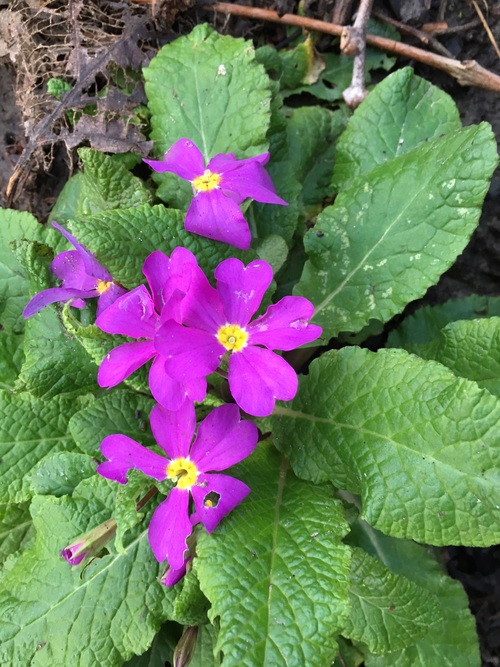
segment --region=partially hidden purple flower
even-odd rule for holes
[[[209,238],[224,242],[244,250],[249,248],[251,241],[251,232],[239,206],[245,199],[250,198],[263,203],[287,205],[276,193],[271,179],[263,167],[269,161],[269,152],[238,161],[232,153],[225,154],[221,153],[212,158],[205,167],[203,156],[198,147],[189,139],[181,138],[165,154],[162,161],[143,160],[157,172],[170,172],[191,183],[195,194],[186,215],[185,224],[186,230]]]
[[[166,359],[165,366],[168,373],[179,380],[187,381],[194,375],[213,373],[219,365],[223,356],[229,353],[228,368],[228,381],[231,392],[238,405],[249,414],[261,417],[272,413],[276,399],[291,400],[297,392],[298,382],[295,370],[273,350],[288,351],[317,339],[321,334],[321,327],[308,323],[315,312],[313,304],[303,297],[287,296],[268,308],[264,314],[251,322],[273,277],[271,265],[261,260],[254,261],[246,266],[237,258],[230,258],[219,264],[215,271],[217,289],[213,288],[199,267],[184,307],[182,322],[165,321],[156,334],[156,347]]]
[[[82,308],[86,305],[83,299],[98,297],[97,316],[101,313],[119,297],[126,292],[124,288],[114,282],[112,276],[76,238],[55,222],[51,222],[53,226],[74,246],[75,250],[66,251],[58,254],[54,259],[51,265],[51,270],[62,282],[61,286],[44,290],[35,295],[28,303],[23,312],[24,318],[28,318],[40,311],[44,306],[57,302],[66,302],[72,298],[72,307]]]
[[[101,550],[103,546],[113,538],[116,532],[117,525],[115,519],[110,519],[84,534],[75,539],[76,540],[61,551],[61,555],[69,564],[74,566],[78,565],[86,558],[96,554]]]
[[[193,404],[187,400],[177,412],[168,411],[158,404],[153,408],[150,419],[153,433],[158,444],[165,453],[166,457],[149,450],[125,435],[109,435],[101,443],[101,451],[108,460],[98,466],[97,472],[104,477],[126,484],[128,470],[137,469],[158,481],[171,480],[176,484],[167,497],[154,511],[148,530],[148,537],[154,555],[159,562],[167,560],[172,572],[163,581],[170,586],[184,574],[187,562],[188,539],[195,524],[201,522],[208,532],[212,532],[224,516],[237,506],[250,492],[249,487],[239,480],[219,472],[243,460],[254,450],[258,439],[258,432],[255,424],[240,419],[240,413],[237,405],[229,404],[216,408],[200,423],[196,439],[192,442],[196,426],[196,417]],[[190,510],[190,498],[193,502],[194,512]]]
[[[173,379],[165,369],[165,359],[155,347],[156,332],[165,318],[180,321],[182,302],[190,286],[193,269],[198,269],[196,258],[190,251],[182,247],[174,248],[170,258],[160,251],[155,251],[148,256],[143,265],[143,272],[146,277],[151,293],[144,286],[140,286],[120,297],[96,319],[96,325],[102,330],[111,334],[122,334],[138,340],[122,344],[111,350],[102,361],[98,373],[98,386],[109,388],[119,384],[142,365],[153,359],[149,374],[149,385],[155,400],[170,410],[177,410],[187,396],[193,401],[203,401],[206,394],[206,379],[202,373],[185,380]]]

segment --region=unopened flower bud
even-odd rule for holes
[[[94,555],[99,552],[101,548],[113,538],[115,534],[117,525],[115,519],[110,519],[88,532],[80,536],[71,544],[64,548],[61,552],[62,557],[70,564],[74,566],[79,565],[86,557]]]
[[[198,627],[187,627],[184,631],[174,651],[173,662],[174,667],[188,667],[192,659],[195,650],[198,632]]]

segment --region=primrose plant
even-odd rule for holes
[[[95,664],[112,667],[128,664],[263,665],[469,666],[479,664],[478,640],[463,589],[445,573],[437,547],[452,545],[487,547],[500,540],[500,418],[499,299],[474,296],[400,316],[407,304],[422,297],[463,251],[475,227],[497,158],[495,140],[487,123],[463,128],[452,99],[405,68],[387,76],[350,117],[327,81],[343,80],[344,59],[328,53],[313,74],[304,43],[280,53],[200,27],[162,48],[144,71],[154,149],[149,156],[109,156],[87,148],[79,151],[83,169],[64,186],[46,227],[25,212],[1,211],[0,352],[2,558],[0,664]],[[306,90],[317,104],[287,106],[288,96]]]

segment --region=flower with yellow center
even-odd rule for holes
[[[199,473],[197,467],[194,462],[187,458],[179,457],[170,462],[166,469],[167,477],[173,481],[175,481],[178,488],[184,490],[189,490],[196,482]]]
[[[209,192],[219,187],[221,180],[221,175],[217,173],[213,172],[208,169],[205,169],[204,173],[200,176],[193,179],[192,184],[196,192]]]
[[[112,281],[98,280],[97,279],[96,289],[99,295],[100,295],[104,293],[109,290],[109,289],[113,283]]]
[[[239,352],[247,345],[248,334],[245,329],[235,324],[226,324],[217,330],[217,340],[224,346],[226,350],[233,352]]]

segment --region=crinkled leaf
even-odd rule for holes
[[[96,477],[81,483],[73,497],[37,497],[32,501],[31,511],[38,536],[34,547],[21,555],[3,579],[0,588],[0,614],[3,620],[0,629],[0,664],[44,666],[82,664],[117,667],[134,654],[144,652],[150,645],[160,625],[168,616],[176,593],[161,586],[157,581],[158,567],[149,547],[145,526],[130,537],[126,556],[111,554],[93,560],[85,567],[71,567],[60,555],[60,551],[79,535],[109,518],[109,508],[116,484]]]
[[[152,200],[152,196],[142,180],[131,174],[125,166],[113,157],[89,148],[80,148],[78,153],[83,162],[84,176],[77,202],[76,219],[84,221],[89,216],[108,210],[129,208],[148,203]]]
[[[468,320],[487,317],[500,316],[500,297],[492,297],[472,295],[461,299],[451,300],[437,306],[425,306],[419,309],[412,315],[404,319],[397,329],[389,333],[387,347],[406,347],[412,344],[427,344],[439,337],[441,329],[451,322],[462,320]]]
[[[349,592],[351,608],[342,634],[354,641],[363,642],[375,655],[404,648],[415,643],[419,638],[429,633],[431,627],[442,619],[436,597],[425,588],[419,586],[408,578],[400,575],[391,573],[379,559],[369,555],[361,549],[354,549],[352,554],[351,569],[351,582]]]
[[[19,334],[23,332],[24,322],[21,312],[31,296],[26,270],[19,262],[12,251],[11,242],[23,239],[34,240],[42,240],[43,228],[30,213],[4,209],[0,209],[0,323],[6,331]]]
[[[115,279],[130,290],[145,281],[141,268],[145,258],[152,252],[158,249],[169,255],[176,246],[185,246],[194,253],[201,267],[210,277],[218,263],[229,257],[237,257],[246,263],[256,258],[254,251],[245,251],[238,250],[229,245],[186,232],[184,228],[184,214],[180,211],[166,208],[161,205],[154,206],[144,205],[135,208],[111,211],[88,218],[85,222],[72,222],[71,229],[80,241],[95,253],[98,258],[108,269]]]
[[[267,146],[265,138],[270,116],[270,83],[263,67],[256,62],[254,49],[250,42],[220,35],[207,25],[199,25],[187,36],[178,39],[162,48],[144,71],[149,108],[151,112],[152,138],[155,142],[155,154],[159,159],[174,142],[183,137],[190,138],[199,148],[207,161],[219,153],[233,153],[239,159],[253,156],[266,151]],[[161,184],[157,194],[173,206],[185,208],[192,196],[191,185],[170,174],[154,174],[155,180]]]
[[[30,546],[34,535],[31,517],[29,510],[29,503],[24,503],[19,505],[0,505],[0,566],[3,564],[6,558],[17,551]]]
[[[155,441],[151,433],[149,425],[149,414],[154,404],[153,400],[145,396],[127,390],[113,390],[74,414],[69,422],[69,429],[79,449],[83,452],[94,456],[99,453],[100,444],[103,438],[111,434],[123,434],[139,442],[145,446],[153,445]]]
[[[70,495],[82,480],[95,474],[95,463],[89,456],[76,452],[61,451],[47,456],[34,466],[32,470],[27,474],[26,479],[30,486],[33,495],[53,495],[57,497],[64,495]]]
[[[274,436],[278,447],[286,455],[297,474],[315,482],[330,480],[339,487],[361,495],[364,519],[376,528],[396,537],[406,537],[434,545],[457,544],[486,547],[499,541],[500,477],[499,473],[500,443],[498,429],[500,401],[474,383],[455,376],[448,369],[434,362],[426,362],[401,350],[382,350],[375,354],[365,349],[345,348],[336,352],[329,352],[312,362],[308,376],[301,378],[299,391],[291,406],[278,407],[274,420]]]
[[[349,538],[351,544],[357,544],[374,556],[379,557],[392,572],[407,577],[436,596],[440,607],[442,620],[433,624],[430,632],[412,645],[399,651],[392,652],[384,656],[366,655],[366,667],[385,667],[390,664],[400,667],[428,667],[433,664],[448,667],[469,667],[480,663],[479,650],[474,618],[469,610],[468,599],[460,583],[447,576],[440,564],[427,549],[413,542],[391,538],[377,531],[363,521],[359,521],[354,526]]]
[[[198,578],[192,569],[182,580],[183,583],[182,588],[175,600],[172,615],[172,619],[185,626],[195,626],[207,623],[207,613],[210,607],[210,603],[201,590]]]
[[[30,498],[32,494],[31,484],[28,474],[36,464],[48,454],[52,454],[58,451],[72,451],[76,446],[67,431],[69,418],[82,406],[78,400],[56,397],[49,401],[38,399],[26,394],[12,395],[1,391],[0,396],[0,459],[2,464],[0,468],[0,503],[20,503]]]
[[[25,357],[16,386],[16,390],[26,390],[38,397],[48,399],[61,394],[71,395],[93,391],[98,388],[96,382],[97,370],[94,363],[76,339],[70,336],[64,331],[56,311],[57,306],[48,306],[26,321],[25,346]]]
[[[339,634],[347,609],[347,592],[349,565],[349,550],[340,541],[346,530],[342,508],[328,487],[311,485],[296,478],[266,440],[250,458],[231,472],[252,486],[251,495],[210,535],[200,532],[195,563],[202,589],[211,603],[210,618],[219,617],[219,631],[216,649],[224,654],[224,663],[228,665],[330,665],[336,653],[335,637]]]
[[[407,67],[387,76],[355,111],[338,143],[334,174],[334,184],[337,191],[347,190],[357,180],[359,188],[363,183],[358,180],[377,166],[406,153],[420,144],[460,129],[461,125],[458,110],[452,98],[440,89],[414,74],[414,69]]]
[[[402,310],[408,302],[421,296],[453,262],[465,246],[476,225],[492,171],[497,162],[496,143],[488,125],[483,123],[450,134],[445,137],[428,141],[405,154],[376,167],[366,174],[362,187],[354,186],[339,194],[334,205],[324,210],[315,227],[306,234],[304,241],[309,258],[295,293],[309,298],[316,307],[314,321],[324,327],[323,339],[327,340],[341,331],[358,331],[372,319],[386,321]]]
[[[288,248],[286,243],[282,237],[277,235],[270,235],[256,246],[256,251],[259,258],[264,260],[271,265],[274,273],[280,270],[286,261],[288,253]]]
[[[495,317],[486,319],[453,322],[445,326],[437,340],[427,345],[412,345],[406,346],[408,350],[424,359],[435,360],[451,369],[455,375],[475,381],[481,387],[500,398],[500,317]]]
[[[22,334],[15,334],[4,330],[0,332],[0,389],[12,391],[21,368],[24,358],[24,349],[23,351],[24,338]]]

